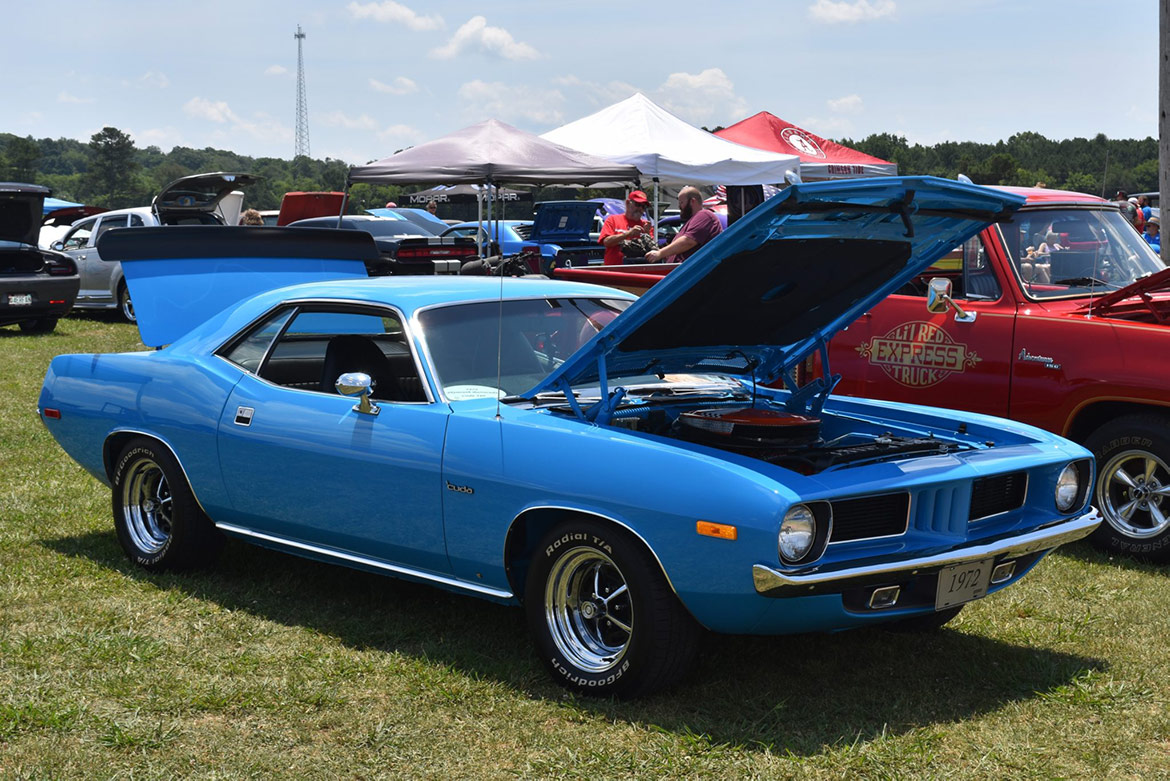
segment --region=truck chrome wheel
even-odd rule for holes
[[[166,545],[171,535],[171,509],[172,497],[164,474],[160,466],[151,460],[143,458],[134,463],[125,476],[122,488],[122,513],[126,528],[135,545],[144,553],[152,554],[161,551]]]
[[[615,667],[624,656],[633,632],[632,607],[628,585],[622,573],[610,557],[593,548],[577,548],[565,552],[555,563],[546,582],[544,603],[546,619],[553,643],[572,664],[584,671],[602,673]]]
[[[1145,539],[1157,536],[1170,528],[1170,467],[1150,452],[1139,450],[1129,450],[1117,454],[1100,468],[1099,496],[1106,521],[1124,535],[1137,539]]]

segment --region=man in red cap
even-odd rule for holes
[[[625,213],[611,215],[604,221],[599,240],[605,248],[604,265],[622,265],[625,259],[621,243],[634,241],[642,236],[654,237],[653,227],[643,216],[649,200],[643,191],[635,190],[628,195],[625,201]],[[630,262],[641,262],[641,257],[630,258]]]

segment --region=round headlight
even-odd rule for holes
[[[1080,492],[1080,477],[1077,469],[1074,464],[1069,464],[1063,469],[1058,478],[1055,491],[1055,502],[1057,509],[1061,512],[1068,512],[1073,509]]]
[[[810,508],[802,504],[796,504],[791,507],[783,518],[779,533],[778,547],[781,558],[789,563],[798,561],[808,554],[816,539],[816,521],[813,513]]]

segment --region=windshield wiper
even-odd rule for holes
[[[1080,286],[1091,287],[1099,285],[1108,286],[1112,283],[1093,277],[1087,277],[1079,277],[1053,280],[1050,284],[1059,284],[1073,286]]]

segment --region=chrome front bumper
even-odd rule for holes
[[[849,563],[831,568],[810,568],[785,572],[760,564],[753,565],[753,578],[756,591],[762,595],[772,597],[789,597],[841,592],[850,588],[893,582],[936,572],[947,566],[994,557],[997,561],[1015,558],[1046,550],[1084,538],[1101,523],[1101,516],[1094,507],[1088,513],[1034,531],[966,545],[939,554],[900,559],[884,559],[867,563]]]

